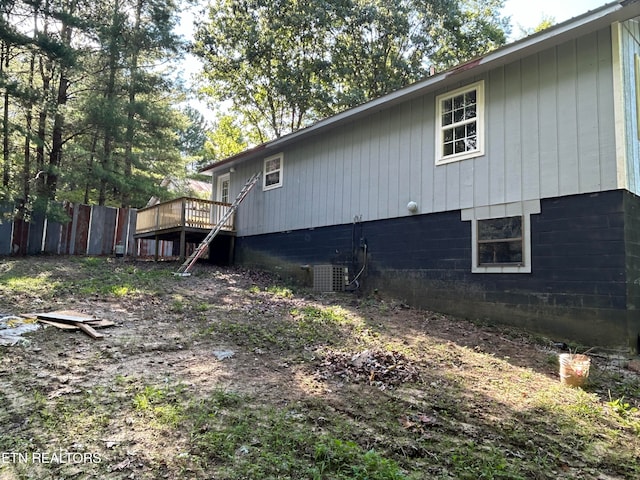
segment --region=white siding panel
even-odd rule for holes
[[[617,184],[615,154],[615,118],[612,106],[614,96],[613,91],[613,76],[612,69],[613,57],[611,35],[609,30],[598,32],[598,51],[597,96],[599,117],[598,130],[598,135],[600,166],[601,190],[605,191],[616,188]]]
[[[558,115],[558,92],[557,51],[553,49],[539,54],[539,118],[538,123],[539,127],[540,171],[540,197],[554,197],[560,194],[559,176]]]
[[[505,136],[507,128],[505,121],[506,113],[504,68],[492,71],[489,76],[487,88],[487,119],[486,123],[487,133],[486,137],[487,141],[486,153],[489,159],[489,204],[505,204],[506,192],[506,179]]]
[[[540,113],[539,106],[540,102],[539,60],[537,56],[524,60],[521,64],[521,109],[520,113],[521,119],[521,169],[522,200],[539,199],[541,191],[541,184],[540,173],[541,167],[540,144]]]
[[[369,186],[368,200],[367,211],[368,209],[367,219],[372,219],[383,218],[379,216],[380,188],[383,181],[381,179],[380,138],[383,131],[382,124],[385,118],[385,116],[379,114],[374,116],[375,121],[372,125],[371,131],[369,156],[370,166],[367,177],[367,181]]]
[[[597,76],[597,38],[593,35],[577,40],[577,82],[578,132],[579,191],[596,191],[600,189],[601,182],[600,177],[600,149],[598,141],[599,122]]]
[[[325,181],[327,188],[327,196],[324,204],[325,208],[325,219],[322,224],[335,224],[337,204],[338,200],[337,196],[340,191],[337,187],[338,178],[342,175],[342,162],[338,162],[337,158],[340,147],[341,137],[340,132],[335,132],[332,142],[328,143],[327,148],[327,165]]]
[[[423,142],[423,127],[425,114],[424,97],[416,101],[411,103],[410,122],[409,129],[410,135],[409,140],[408,151],[409,167],[407,172],[409,176],[409,181],[405,184],[409,186],[409,200],[417,201],[421,213],[425,208],[424,201],[424,197],[422,189],[422,175],[423,169],[430,168],[429,158],[423,158],[422,154]]]
[[[504,101],[505,106],[504,115],[503,135],[504,139],[505,187],[504,202],[516,202],[522,200],[522,145],[524,133],[521,127],[521,112],[523,100],[522,81],[520,68],[521,62],[505,66]]]
[[[303,145],[294,158],[285,157],[285,183],[282,188],[287,188],[289,180],[298,180],[299,184],[296,195],[291,195],[291,201],[297,205],[301,214],[299,218],[291,219],[287,229],[295,229],[299,225],[309,223],[313,215],[313,197],[315,186],[313,179],[313,168],[310,167],[314,152],[313,142],[310,142]],[[295,170],[291,171],[292,164],[297,164]]]
[[[378,127],[378,151],[377,155],[379,168],[378,173],[378,187],[376,195],[377,205],[377,209],[375,214],[376,218],[390,218],[390,211],[389,207],[391,182],[390,175],[393,171],[394,177],[397,173],[397,170],[392,170],[390,166],[390,161],[397,165],[398,159],[391,159],[390,154],[390,146],[391,138],[397,134],[397,128],[392,125],[390,117],[392,112],[386,111],[381,113],[381,118]]]
[[[578,120],[578,113],[576,95],[577,86],[576,71],[576,50],[575,43],[571,42],[560,46],[558,50],[558,131],[559,159],[559,182],[561,195],[574,194],[579,193],[579,174],[577,126]]]
[[[490,178],[490,162],[488,156],[473,159],[473,205],[488,205],[490,202],[490,187],[491,183]]]
[[[411,153],[411,138],[413,134],[412,111],[412,106],[409,102],[399,108],[399,113],[397,118],[398,128],[398,136],[395,154],[392,148],[392,155],[396,155],[398,160],[397,164],[397,176],[395,180],[394,188],[396,192],[395,203],[393,203],[394,196],[391,194],[392,202],[392,211],[395,211],[397,216],[407,215],[406,204],[411,200],[411,184],[412,186],[411,171],[412,162]]]
[[[364,138],[364,129],[360,123],[353,127],[353,131],[350,156],[352,160],[353,169],[351,177],[346,180],[350,186],[351,194],[351,198],[350,209],[348,213],[351,219],[357,215],[361,215],[363,201],[362,194],[363,174],[366,170],[368,166],[364,164],[363,156]]]
[[[424,97],[424,114],[422,128],[422,154],[421,195],[419,202],[421,213],[426,213],[436,211],[435,206],[435,196],[436,194],[434,186],[436,182],[435,173],[436,169],[435,162],[435,146],[434,142],[435,136],[435,96],[432,94]]]

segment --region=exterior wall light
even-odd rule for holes
[[[411,213],[417,213],[418,211],[418,204],[414,201],[410,201],[407,205],[407,210]]]

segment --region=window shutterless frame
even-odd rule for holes
[[[478,274],[505,273],[509,274],[532,273],[532,239],[531,216],[540,213],[540,200],[523,201],[474,207],[461,210],[461,220],[471,222],[471,273]]]
[[[282,186],[283,176],[283,153],[278,154],[265,158],[264,162],[263,185],[263,190],[269,190],[280,187]]]
[[[525,238],[523,216],[515,216],[502,218],[478,220],[476,221],[477,255],[477,265],[481,267],[484,266],[498,266],[502,265],[515,266],[523,266],[524,238]]]
[[[470,85],[436,96],[436,113],[435,164],[439,165],[484,155],[485,117],[485,108],[484,81],[480,81]]]

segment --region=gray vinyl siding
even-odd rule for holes
[[[364,221],[410,216],[406,208],[408,201],[416,201],[421,214],[616,189],[617,185],[613,98],[612,45],[610,29],[605,29],[491,70],[482,75],[450,83],[447,89],[439,89],[402,104],[391,107],[323,134],[309,137],[284,149],[283,187],[264,192],[259,187],[247,197],[237,216],[238,234],[243,236],[351,223],[357,215]],[[442,165],[435,166],[435,98],[438,94],[484,79],[486,113],[485,134],[485,156]],[[232,193],[239,191],[244,180],[264,166],[262,160],[240,164],[232,177]]]

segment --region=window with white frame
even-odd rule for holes
[[[480,81],[468,86],[440,95],[436,97],[436,165],[476,157],[484,154],[484,82]]]
[[[462,210],[461,215],[462,221],[472,221],[471,236],[472,265],[471,269],[473,273],[531,273],[532,269],[531,224],[531,215],[540,213],[540,200],[527,201],[472,208]]]
[[[523,260],[524,243],[523,228],[523,216],[514,216],[501,218],[491,219],[477,220],[477,257],[476,261],[478,266],[495,266],[499,265],[514,266],[523,266]]]
[[[283,153],[278,154],[267,158],[264,161],[263,190],[267,190],[283,186],[282,185],[283,175]]]

